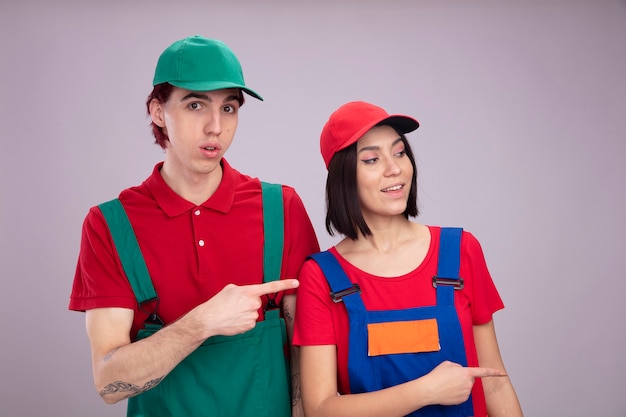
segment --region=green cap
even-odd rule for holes
[[[220,40],[209,39],[196,35],[175,42],[162,53],[158,61],[153,81],[153,86],[166,82],[180,88],[192,91],[209,91],[232,88],[239,88],[256,99],[264,100],[259,94],[245,86],[242,69],[238,59],[230,48]]]

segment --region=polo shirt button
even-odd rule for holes
[[[197,216],[199,216],[201,212],[200,211],[199,209],[198,209],[194,211],[194,214]]]
[[[205,244],[204,240],[199,240],[199,243],[198,241],[199,246],[203,247]]]

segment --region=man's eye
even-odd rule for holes
[[[226,105],[225,107],[224,105],[224,111],[228,113],[233,113],[235,111],[234,107],[230,105]]]
[[[199,109],[200,105],[200,104],[196,102],[193,102],[189,104],[189,108],[195,110]]]

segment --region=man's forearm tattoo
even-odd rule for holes
[[[301,400],[301,392],[299,378],[299,374],[292,374],[291,377],[291,384],[292,388],[291,393],[291,405],[294,406]]]
[[[149,381],[142,387],[140,387],[134,384],[122,381],[117,381],[107,385],[99,394],[103,398],[108,395],[119,393],[127,394],[127,397],[135,396],[147,391],[153,388],[157,385],[163,380],[164,376],[159,378]]]
[[[109,361],[114,354],[119,348],[119,347],[114,349],[106,355],[104,356],[103,361],[105,362]]]
[[[293,318],[290,311],[287,307],[284,307],[283,311],[284,319],[288,322],[292,322],[293,320]]]

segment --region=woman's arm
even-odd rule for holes
[[[500,378],[486,378],[482,380],[488,413],[489,417],[522,417],[523,413],[515,391],[509,377]],[[480,366],[498,369],[505,371],[504,364],[499,350],[493,320],[485,324],[473,326],[473,330],[478,359]]]
[[[433,404],[453,405],[463,403],[469,396],[476,377],[500,376],[504,373],[498,370],[482,368],[469,368],[445,361],[424,377],[382,390],[359,394],[337,395],[337,358],[335,345],[322,345],[320,346],[300,346],[300,362],[303,404],[307,417],[335,416],[384,417],[404,416],[422,407]]]

